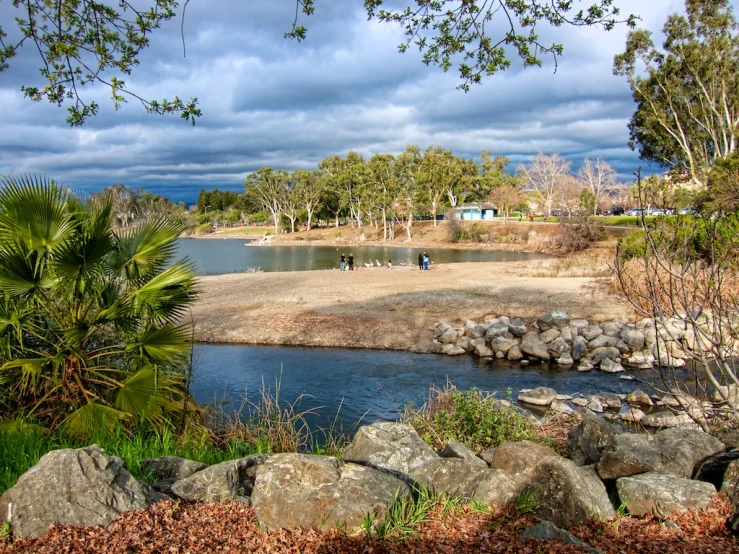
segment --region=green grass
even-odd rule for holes
[[[641,217],[635,216],[629,216],[624,215],[620,216],[606,216],[597,218],[599,222],[606,226],[633,226],[635,227],[641,224]],[[658,216],[647,216],[643,219],[647,222],[654,221]]]

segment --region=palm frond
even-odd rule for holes
[[[177,388],[178,382],[170,377],[162,374],[155,365],[149,364],[140,369],[126,380],[118,391],[115,401],[115,407],[119,410],[130,414],[140,420],[159,428],[164,427],[169,421],[168,417],[177,411],[177,407],[180,403],[173,400],[173,394],[179,395]]]
[[[97,402],[90,402],[75,411],[65,418],[60,427],[66,433],[72,436],[83,438],[102,431],[111,433],[123,423],[124,424],[131,420],[130,414],[112,407],[101,404]]]
[[[126,346],[126,350],[136,350],[139,354],[154,363],[167,364],[182,358],[187,355],[191,346],[191,331],[188,325],[175,326],[167,324],[161,327],[149,326],[144,331],[136,340],[129,342]]]
[[[181,317],[186,312],[186,307],[194,301],[197,295],[195,287],[196,280],[193,264],[187,258],[176,262],[168,268],[134,290],[130,294],[137,313],[145,313],[165,321],[173,321]]]
[[[117,235],[117,248],[111,259],[111,265],[115,271],[124,271],[130,280],[135,281],[146,279],[160,271],[169,263],[176,251],[176,240],[183,231],[183,225],[162,218],[151,220],[133,228],[124,230]]]
[[[0,245],[0,291],[10,297],[14,297],[26,295],[30,296],[43,289],[50,289],[56,281],[54,275],[46,269],[44,257],[36,251],[29,250],[24,243],[7,243]]]

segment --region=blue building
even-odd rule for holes
[[[469,203],[450,209],[451,219],[460,220],[467,220],[471,221],[478,220],[492,220],[495,218],[497,210],[494,204],[486,203]]]

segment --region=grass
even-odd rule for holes
[[[614,256],[601,253],[591,254],[586,252],[582,255],[572,255],[561,258],[551,258],[530,262],[528,266],[522,270],[522,274],[534,277],[607,277],[612,275],[613,271],[611,266]]]
[[[473,451],[478,452],[497,446],[506,441],[532,440],[551,446],[550,442],[540,436],[534,423],[513,406],[496,400],[494,395],[474,389],[467,391],[459,391],[448,381],[444,388],[432,387],[427,402],[419,409],[407,408],[402,418],[404,422],[413,426],[426,443],[440,451],[452,438],[460,441]]]

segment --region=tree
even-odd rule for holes
[[[193,123],[201,114],[196,97],[185,103],[176,97],[172,100],[147,100],[128,89],[125,82],[116,76],[106,77],[111,71],[128,75],[139,62],[137,57],[149,44],[151,34],[165,22],[175,17],[179,2],[173,0],[121,1],[35,0],[14,0],[16,26],[0,27],[0,72],[6,70],[23,45],[31,43],[39,56],[43,85],[23,86],[24,95],[34,101],[46,100],[59,106],[70,100],[68,124],[80,125],[99,112],[97,102],[83,100],[83,87],[98,83],[109,87],[116,109],[130,97],[139,101],[147,112],[156,114],[179,113],[182,118]],[[404,52],[413,44],[424,53],[423,63],[439,65],[446,70],[453,66],[452,58],[460,57],[459,70],[463,89],[481,81],[483,74],[490,75],[510,66],[506,49],[511,47],[523,61],[524,66],[541,65],[540,54],[551,55],[556,59],[564,50],[561,44],[540,44],[535,25],[541,21],[556,27],[566,24],[578,26],[600,26],[609,31],[619,20],[619,12],[611,0],[597,0],[586,10],[577,10],[571,1],[506,0],[454,2],[450,0],[420,1],[397,11],[383,9],[383,0],[364,0],[367,18],[402,25],[407,38],[399,49]],[[309,16],[315,11],[314,0],[296,0],[296,19],[286,36],[300,41],[306,39],[306,28],[297,21],[298,10]],[[486,31],[496,17],[505,25],[499,37],[491,38]],[[188,1],[182,4],[183,25]],[[624,20],[633,27],[634,15]]]
[[[462,175],[461,167],[457,159],[451,151],[438,147],[432,146],[426,150],[420,162],[416,178],[418,185],[423,192],[423,199],[429,204],[435,228],[438,224],[436,219],[443,197],[451,192],[459,185]]]
[[[627,77],[637,108],[629,124],[632,149],[638,147],[642,158],[683,173],[698,184],[705,185],[708,172],[716,159],[726,157],[736,150],[739,130],[739,43],[738,28],[729,0],[685,0],[686,15],[672,14],[663,28],[665,39],[661,50],[656,47],[648,30],[630,31],[624,53],[615,57],[613,73]]]
[[[109,430],[120,424],[131,426],[147,424],[161,429],[183,415],[187,405],[183,371],[191,344],[190,326],[178,324],[196,295],[194,271],[189,260],[172,261],[182,226],[160,219],[112,232],[112,199],[109,195],[100,202],[82,205],[68,191],[46,179],[3,179],[0,190],[0,391],[0,398],[13,414],[36,418],[53,428],[60,426],[75,435],[86,435],[95,428]]]
[[[414,212],[420,193],[417,181],[417,176],[422,157],[418,146],[409,145],[404,152],[399,155],[396,160],[396,170],[398,178],[398,184],[397,195],[393,205],[394,217],[406,231],[408,242],[412,241],[412,227],[414,219]]]
[[[283,204],[289,183],[289,178],[287,172],[283,170],[276,171],[271,168],[262,168],[257,171],[248,175],[246,181],[245,187],[247,196],[251,202],[272,215],[275,233],[279,233],[279,219],[283,209]]]
[[[528,165],[520,164],[519,169],[526,186],[530,188],[535,197],[546,207],[547,215],[551,215],[553,205],[561,187],[567,183],[570,176],[569,169],[572,164],[559,154],[546,155],[540,153],[533,157]]]
[[[616,187],[616,172],[609,164],[600,158],[598,158],[594,161],[589,158],[585,158],[583,164],[578,172],[577,179],[580,185],[590,191],[594,200],[592,211],[593,215],[597,215],[597,210],[602,200]]]
[[[310,171],[300,170],[294,172],[292,175],[295,185],[293,192],[301,206],[305,208],[307,213],[307,230],[311,231],[311,224],[313,215],[321,209],[322,205],[321,201],[323,193],[323,187],[324,181],[321,180],[319,171]]]
[[[503,213],[504,219],[509,217],[510,210],[520,206],[524,203],[524,197],[518,188],[510,184],[506,184],[495,187],[490,193],[489,200],[495,204],[496,208],[500,209]]]
[[[376,154],[369,161],[367,165],[368,180],[374,193],[373,198],[375,206],[380,210],[383,228],[383,240],[394,239],[394,234],[391,215],[393,210],[392,206],[397,197],[398,181],[395,171],[395,157],[389,154]]]

